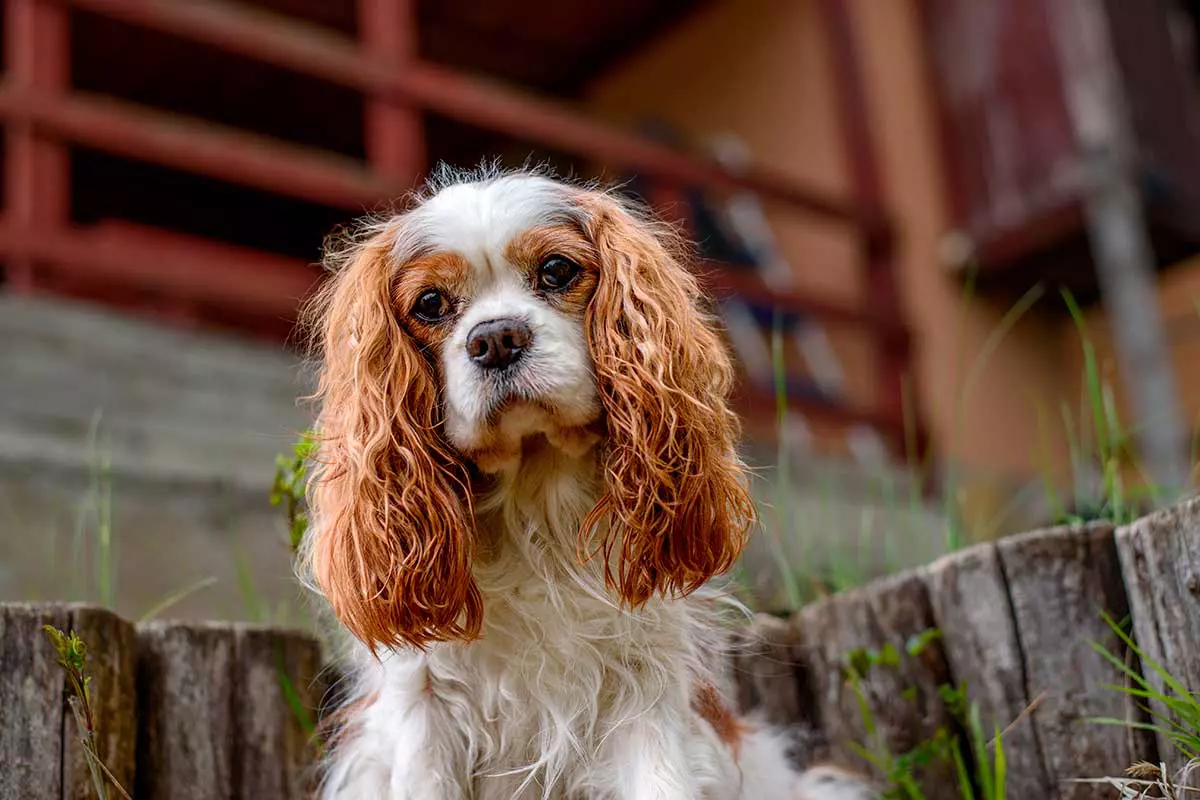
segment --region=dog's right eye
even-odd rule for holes
[[[448,315],[451,307],[449,302],[443,294],[436,290],[427,290],[419,296],[413,309],[414,315],[423,321],[432,323],[440,321]]]

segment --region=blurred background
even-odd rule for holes
[[[550,164],[560,175],[617,181],[699,242],[699,268],[743,370],[739,397],[766,528],[737,573],[755,605],[777,611],[969,543],[1055,522],[1127,518],[1190,487],[1200,373],[1190,368],[1200,342],[1200,67],[1196,45],[1200,3],[1181,0],[615,0],[4,0],[0,175],[0,599],[100,599],[126,615],[281,617],[297,613],[285,524],[267,501],[276,454],[288,450],[311,416],[297,401],[311,380],[292,344],[296,306],[318,281],[322,237],[363,212],[384,210],[436,164]]]

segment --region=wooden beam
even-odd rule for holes
[[[40,138],[29,120],[21,119],[6,127],[5,203],[8,214],[15,224],[26,226],[53,225],[65,221],[69,212],[69,164],[67,151],[58,143]],[[6,81],[24,91],[54,97],[66,90],[69,58],[67,9],[34,0],[6,0],[5,11],[6,48],[8,56]],[[32,290],[35,282],[34,264],[24,259],[9,259],[8,264],[8,283],[15,290]]]
[[[125,288],[127,294],[145,292],[256,316],[294,317],[297,304],[319,281],[318,271],[303,262],[125,224],[102,225],[92,229],[66,228],[28,228],[6,218],[0,221],[0,257],[25,259],[46,266],[50,271],[79,280]]]
[[[795,291],[780,291],[768,287],[756,273],[737,269],[715,262],[703,262],[698,269],[702,284],[718,299],[730,296],[749,303],[778,309],[782,312],[792,312],[814,316],[825,322],[872,331],[879,337],[904,344],[909,338],[908,328],[900,321],[890,317],[879,317],[863,306],[837,302],[826,297]]]
[[[0,87],[0,115],[11,123],[35,129],[39,134],[133,159],[144,160],[242,185],[359,212],[406,191],[407,187],[376,176],[359,161],[205,121],[152,110],[115,99],[78,93],[61,97]]]
[[[378,173],[399,184],[414,186],[426,171],[426,163],[422,119],[418,110],[391,97],[367,96],[365,106],[364,134],[367,160]],[[359,28],[362,51],[365,57],[391,71],[402,73],[409,69],[418,57],[415,0],[358,0]]]
[[[409,104],[451,119],[595,160],[615,169],[630,169],[661,180],[724,192],[748,190],[822,218],[840,220],[877,232],[887,232],[886,219],[875,209],[864,209],[854,202],[831,197],[786,177],[761,169],[733,176],[711,159],[694,157],[646,139],[598,123],[566,105],[442,67],[414,60],[405,71],[363,57],[354,39],[286,17],[221,0],[59,0],[88,11],[191,40],[378,96]]]
[[[881,167],[876,157],[877,148],[872,136],[869,101],[862,69],[855,21],[846,0],[821,0],[820,7],[830,34],[833,72],[836,81],[841,134],[847,145],[848,166],[856,200],[871,215],[881,215],[884,204],[884,187]],[[860,254],[865,272],[867,311],[874,319],[891,321],[895,326],[903,327],[905,311],[899,291],[894,238],[867,231],[860,239]],[[915,386],[911,345],[909,339],[885,336],[886,326],[878,326],[876,343],[879,381],[879,403],[887,416],[903,418],[908,405],[917,403],[915,393],[906,391],[906,385]],[[908,443],[902,438],[894,443],[902,453]],[[920,438],[920,414],[914,414]]]
[[[786,401],[788,410],[803,415],[805,419],[842,428],[857,424],[868,425],[893,441],[903,439],[905,421],[875,407],[865,406],[855,406],[836,401],[825,401],[814,397],[789,396]],[[755,438],[771,439],[778,434],[778,408],[775,394],[759,391],[743,385],[742,391],[733,398],[733,406],[744,419],[745,432]]]

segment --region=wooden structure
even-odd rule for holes
[[[1145,733],[1091,722],[1090,718],[1143,719],[1129,697],[1111,688],[1122,676],[1092,648],[1093,641],[1120,656],[1123,644],[1100,617],[1103,610],[1119,620],[1130,613],[1139,648],[1193,691],[1200,680],[1200,500],[1115,529],[1108,525],[1038,531],[962,551],[929,565],[808,606],[789,619],[761,616],[736,636],[729,667],[732,687],[743,710],[759,710],[773,724],[788,726],[798,734],[801,760],[828,759],[856,765],[852,742],[864,742],[867,730],[845,674],[848,657],[855,650],[900,652],[899,664],[869,669],[861,686],[883,741],[897,755],[943,728],[960,737],[962,733],[939,696],[939,686],[964,684],[979,708],[985,730],[1004,729],[1009,796],[1032,800],[1096,798],[1098,787],[1072,781],[1118,775],[1136,760],[1182,767],[1172,746]],[[190,800],[247,797],[262,799],[306,797],[314,755],[303,720],[315,718],[323,694],[316,643],[303,635],[242,625],[145,623],[135,627],[107,612],[84,606],[0,605],[0,796],[48,800],[86,796],[88,777],[63,701],[64,679],[40,626],[74,627],[91,646],[101,752],[115,773],[142,798]],[[947,771],[933,769],[922,775],[928,798],[958,798]],[[1142,664],[1142,675],[1161,687],[1158,673]],[[912,656],[904,654],[914,641],[927,643]]]
[[[310,730],[322,697],[317,643],[302,634],[239,624],[176,625],[151,622],[136,627],[106,611],[88,605],[0,605],[0,664],[7,674],[0,682],[0,700],[4,709],[0,730],[0,797],[61,800],[96,796],[72,715],[65,705],[67,679],[41,626],[75,630],[90,648],[88,671],[92,677],[99,755],[128,793],[139,798],[249,798],[279,800],[310,797],[316,750]]]
[[[1081,131],[1071,109],[1079,92],[1089,92],[1097,67],[1066,52],[1083,34],[1062,10],[1070,5],[1023,0],[997,5],[958,0],[921,0],[929,53],[930,79],[939,106],[949,194],[955,223],[970,240],[981,286],[1021,292],[1039,280],[1064,283],[1085,300],[1094,299],[1099,290],[1086,235],[1085,194],[1089,180],[1088,132]],[[1128,108],[1128,124],[1137,146],[1138,181],[1155,252],[1162,267],[1200,250],[1200,83],[1200,7],[1195,2],[1088,0],[1103,17],[1105,65],[1118,76]]]
[[[843,0],[821,0],[832,37],[854,197],[828,197],[760,168],[733,174],[714,162],[593,122],[565,103],[584,81],[627,51],[629,29],[650,35],[701,4],[700,0],[605,4],[443,3],[391,0],[4,0],[7,78],[0,87],[0,116],[6,130],[3,165],[6,202],[0,222],[0,253],[9,290],[77,295],[183,322],[215,325],[273,337],[287,335],[297,303],[318,278],[313,262],[322,236],[339,223],[389,202],[412,187],[433,160],[477,164],[481,154],[534,153],[587,172],[639,177],[666,189],[699,189],[718,195],[743,188],[806,217],[841,223],[858,239],[869,301],[861,306],[770,290],[752,274],[709,265],[715,290],[868,332],[878,355],[878,396],[870,403],[795,397],[803,412],[841,424],[868,422],[899,448],[905,437],[904,380],[910,369],[910,343],[893,272],[893,235],[882,205],[853,33]],[[746,409],[774,409],[770,393],[750,391]],[[508,83],[474,76],[484,71]]]

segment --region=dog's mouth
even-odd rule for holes
[[[524,460],[550,449],[556,450],[571,458],[581,457],[591,450],[602,438],[603,426],[598,411],[580,415],[542,398],[526,398],[516,394],[501,399],[492,406],[468,442],[458,442],[459,452],[486,474],[516,468]]]

